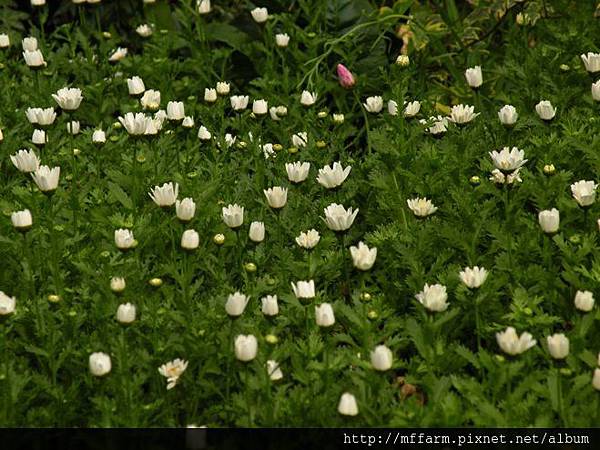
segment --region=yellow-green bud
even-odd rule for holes
[[[279,340],[277,336],[273,334],[269,334],[265,336],[265,338],[266,342],[273,345],[278,343]]]
[[[408,55],[399,55],[396,60],[396,64],[401,67],[407,67],[410,63],[410,59]]]
[[[48,301],[49,301],[53,303],[58,303],[61,299],[62,298],[58,295],[54,294],[51,294],[47,296]]]
[[[149,280],[149,284],[154,287],[159,287],[163,284],[163,280],[160,278],[153,278]]]

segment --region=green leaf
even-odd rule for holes
[[[559,394],[560,386],[559,388],[560,379],[556,371],[550,371],[547,380],[549,392],[550,399],[551,401],[552,407],[555,411],[559,411],[559,400],[560,392]]]
[[[109,192],[113,199],[119,201],[125,208],[129,209],[133,209],[133,204],[131,200],[125,191],[118,185],[114,183],[109,181],[108,184]]]
[[[223,42],[235,49],[239,50],[250,40],[248,35],[237,28],[231,25],[224,23],[212,23],[207,25],[205,29],[207,37],[212,40]]]

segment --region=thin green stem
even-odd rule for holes
[[[504,186],[505,192],[505,221],[507,232],[506,236],[507,242],[508,264],[509,278],[510,276],[511,281],[513,276],[512,271],[513,266],[512,255],[512,229],[510,206],[510,188],[509,184]]]
[[[565,427],[568,427],[568,422],[566,418],[564,407],[563,386],[563,382],[561,372],[557,367],[556,372],[558,383],[558,398],[560,419],[563,423]]]
[[[362,104],[360,99],[356,91],[353,91],[354,97],[363,116],[365,124],[365,129],[367,145],[367,154],[371,154],[372,149],[371,147],[370,132],[370,128],[369,123],[368,114],[366,110]]]

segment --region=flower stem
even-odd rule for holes
[[[74,151],[75,149],[75,136],[73,133],[73,121],[70,116],[68,124],[70,128],[70,138],[72,161],[72,165],[71,196],[71,206],[73,217],[73,232],[76,233],[78,226],[79,202],[78,194],[77,190],[78,174],[78,167],[77,156]]]
[[[364,108],[356,91],[353,91],[355,99],[362,114],[364,119],[367,145],[367,153],[371,155],[372,149],[371,150],[370,132],[369,126],[368,115],[366,109]]]
[[[338,232],[338,238],[340,243],[343,265],[345,283],[342,290],[343,295],[347,298],[350,293],[350,278],[349,273],[348,262],[345,254],[346,244],[345,232]]]
[[[557,367],[556,372],[558,383],[558,403],[560,418],[561,422],[563,422],[565,427],[568,427],[564,409],[563,387],[562,386],[563,382],[560,370],[559,371]]]
[[[550,237],[546,235],[542,236],[543,240],[543,254],[548,280],[548,286],[547,288],[549,293],[553,292],[551,285],[553,278],[555,277],[551,276],[552,264],[552,258],[551,251],[549,247],[549,241]],[[550,294],[548,305],[549,313],[552,317],[554,312],[553,304],[554,296]]]
[[[507,245],[509,277],[512,281],[512,269],[513,265],[512,258],[512,235],[511,231],[510,200],[510,186],[505,184],[505,221],[507,229]]]
[[[229,424],[231,420],[231,390],[232,370],[231,357],[227,351],[227,355],[226,372],[227,374],[225,382],[226,382],[226,400],[227,410],[226,419]],[[234,330],[234,319],[229,319],[229,331],[228,335],[227,346],[229,346],[232,344],[234,337],[233,338]]]

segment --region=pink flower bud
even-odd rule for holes
[[[356,82],[354,77],[352,73],[342,64],[337,64],[337,72],[339,79],[340,85],[345,88],[352,88]]]

